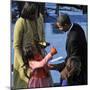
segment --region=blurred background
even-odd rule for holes
[[[54,29],[53,25],[56,21],[57,18],[61,12],[63,13],[67,13],[69,15],[72,22],[77,23],[82,27],[85,33],[87,41],[88,39],[88,25],[87,16],[88,18],[87,13],[87,6],[85,5],[77,5],[65,4],[49,3],[41,3],[39,2],[40,11],[43,15],[44,19],[44,28],[46,41],[50,43],[50,46],[46,48],[46,51],[49,52],[51,47],[53,46],[58,50],[58,54],[54,56],[53,60],[54,59],[59,57],[63,57],[64,58],[60,61],[50,62],[48,63],[53,63],[55,64],[63,62],[65,57],[66,57],[65,42],[66,44],[65,40],[66,42],[66,33],[61,34],[55,30],[55,27]],[[23,6],[25,2],[23,1],[12,1],[11,4],[11,62],[12,72],[13,70],[14,56],[13,41],[13,35],[15,23],[16,21],[20,16]],[[60,78],[60,74],[59,72],[54,70],[50,70],[51,74],[54,84],[54,86],[59,86]]]

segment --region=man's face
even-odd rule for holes
[[[58,28],[58,30],[65,32],[69,29],[68,28],[67,24],[66,24],[62,26],[58,21],[56,24],[56,28]]]

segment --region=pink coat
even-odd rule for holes
[[[46,58],[40,59],[43,58],[38,55],[36,57],[37,61],[30,61],[30,63],[29,64],[32,69],[32,74],[28,84],[28,88],[37,88],[44,87],[48,87],[52,86],[52,81],[51,76],[50,76],[48,71],[49,71],[47,66],[47,62],[52,58],[52,54],[50,53],[49,53],[44,57]],[[37,59],[37,57],[38,57],[38,58]]]

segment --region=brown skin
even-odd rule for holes
[[[71,25],[65,24],[63,26],[58,22],[56,22],[55,27],[59,29],[58,30],[62,31],[67,32],[65,31],[69,29]],[[63,30],[61,30],[61,29],[62,29]]]
[[[56,48],[53,47],[51,49],[50,52],[52,54],[52,56],[55,55],[57,52]],[[31,61],[34,61],[34,59],[32,58],[30,60],[28,60],[28,63],[29,63],[29,68],[31,63]],[[35,61],[36,61],[36,60]]]

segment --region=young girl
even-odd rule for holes
[[[58,52],[57,51],[55,48],[51,48],[51,50],[44,58],[38,53],[34,55],[33,51],[30,49],[25,49],[24,52],[24,56],[25,58],[28,62],[29,68],[31,68],[30,78],[28,84],[28,88],[37,88],[44,87],[48,87],[52,86],[52,80],[50,76],[49,70],[47,64],[47,63],[52,57],[54,55]]]

